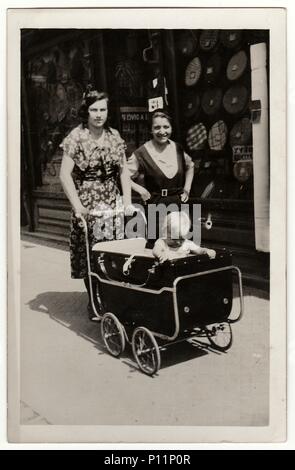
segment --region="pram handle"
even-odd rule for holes
[[[92,284],[92,276],[93,274],[91,268],[91,260],[89,243],[88,232],[88,227],[86,218],[87,217],[78,212],[75,213],[76,218],[81,220],[85,236],[85,244],[86,252],[87,266],[88,276],[90,287]],[[99,210],[92,210],[88,212],[88,215],[96,217],[101,217],[106,215],[110,217],[125,213],[124,209],[119,210],[115,210],[107,210],[103,211]],[[145,215],[140,209],[134,206],[128,208],[133,210],[133,214],[140,212],[144,220],[146,227],[147,223]],[[91,304],[95,311],[96,311],[94,303],[92,287],[90,291]],[[100,316],[97,314],[98,318]]]
[[[86,222],[87,215],[89,216],[98,217],[115,217],[123,214],[128,215],[126,212],[125,207],[121,209],[94,210],[90,210],[86,215],[82,215],[81,213],[77,212],[76,211],[75,216],[78,220],[79,218],[83,224],[83,228],[85,233],[86,239],[86,245],[88,242],[88,231],[87,220]],[[132,210],[134,216],[134,213],[140,213],[144,221],[146,228],[147,226],[147,220],[145,215],[143,211],[139,208],[135,206],[131,205],[132,206],[129,206],[130,211],[130,215]]]
[[[123,214],[128,215],[128,210],[127,211],[125,207],[120,209],[115,209],[95,210],[90,210],[87,214],[87,215],[97,217],[101,217],[105,216],[112,217]],[[140,211],[145,220],[146,221],[145,215],[141,210],[141,209],[137,207],[132,205],[133,206],[128,206],[128,208],[126,208],[130,210],[130,214],[139,213]],[[76,217],[81,219],[81,220],[85,219],[85,216],[78,212],[76,212],[75,215]]]
[[[90,258],[90,254],[88,234],[88,227],[86,217],[80,213],[76,212],[75,215],[82,222],[85,235],[86,252],[87,258],[88,274],[91,270]],[[96,217],[101,217],[105,216],[110,217],[116,217],[114,216],[125,214],[124,208],[119,209],[101,210],[92,210],[88,212],[88,215]],[[132,205],[133,206],[129,206],[130,212],[133,211],[133,213],[140,213],[144,221],[146,228],[147,226],[147,222],[145,214],[143,213],[141,209],[137,207]],[[129,272],[129,269],[125,270]]]
[[[130,214],[126,214],[126,210],[124,209],[117,210],[117,209],[109,209],[105,210],[93,210],[89,211],[87,215],[88,215],[96,217],[101,217],[105,216],[109,217],[113,217],[124,214],[128,215]],[[203,217],[202,217],[198,219],[201,223],[207,230],[211,230],[213,224],[212,220],[212,216],[209,212],[207,218]],[[143,211],[139,208],[135,206],[132,206],[131,209],[133,210],[133,214],[136,213],[141,213],[142,216],[146,226],[147,222],[146,217]],[[85,216],[84,216],[80,213],[76,212],[75,215],[78,218],[85,221]]]

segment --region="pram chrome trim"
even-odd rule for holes
[[[240,269],[233,265],[224,267],[213,269],[201,272],[183,276],[180,276],[174,280],[173,287],[163,287],[158,290],[146,288],[136,285],[130,283],[105,279],[101,278],[97,273],[90,272],[90,276],[93,276],[99,279],[99,281],[105,284],[113,285],[119,287],[158,295],[165,291],[167,292],[171,292],[173,296],[174,315],[175,323],[175,330],[172,336],[165,335],[151,330],[152,333],[158,338],[170,341],[174,341],[178,337],[180,324],[179,319],[179,315],[177,293],[177,284],[183,280],[225,271],[234,270],[238,276],[238,280],[240,304],[240,311],[238,316],[233,319],[227,318],[228,323],[234,323],[238,321],[242,318],[244,311],[243,293],[242,284],[242,277]]]
[[[237,271],[236,272],[238,276],[239,295],[240,303],[240,312],[237,318],[231,319],[226,320],[231,323],[235,323],[241,319],[244,313],[244,303],[243,294],[242,279],[242,275],[240,270],[237,266],[231,265],[230,266],[226,266],[221,268],[218,268],[201,272],[187,275],[176,278],[173,283],[173,287],[176,289],[178,283],[183,280],[191,278],[198,277],[204,275],[212,274],[216,272],[219,272],[231,270]]]
[[[243,294],[242,283],[242,277],[241,272],[239,268],[233,265],[224,267],[218,268],[201,272],[188,275],[180,276],[174,280],[173,285],[173,299],[175,322],[175,332],[173,336],[169,336],[160,334],[156,332],[152,331],[153,334],[158,337],[165,340],[174,341],[177,337],[179,333],[179,325],[180,327],[179,318],[179,314],[177,298],[177,285],[180,281],[191,278],[199,277],[201,276],[224,271],[233,270],[237,271],[239,282],[240,312],[238,317],[232,320],[228,318],[227,321],[230,323],[234,323],[238,321],[242,318],[244,310]]]
[[[117,281],[109,279],[104,279],[100,277],[97,273],[91,272],[90,271],[90,276],[93,276],[98,278],[100,282],[107,284],[113,285],[119,287],[125,288],[133,290],[136,290],[153,294],[160,294],[164,291],[173,292],[175,288],[171,287],[162,287],[161,289],[157,290],[156,289],[144,288],[139,285],[133,284],[123,281]]]

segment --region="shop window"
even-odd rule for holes
[[[37,188],[46,191],[62,191],[59,179],[59,173],[62,154],[59,146],[64,137],[68,134],[70,130],[80,123],[78,113],[85,87],[93,78],[89,41],[80,39],[68,41],[51,47],[24,62],[26,84],[30,114],[30,129],[35,169],[37,169]]]
[[[162,41],[161,32],[154,30],[117,30],[104,32],[104,39],[108,89],[112,104],[111,114],[113,118],[114,126],[118,128],[127,145],[127,157],[138,147],[151,138],[148,119],[148,102],[149,98],[163,95],[162,48]]]
[[[196,174],[192,190],[192,196],[205,199],[224,199],[253,200],[253,156],[252,125],[250,112],[251,86],[250,45],[260,42],[268,42],[268,31],[232,30],[176,30],[174,34],[174,39],[177,68],[177,87],[181,127],[180,131],[182,143],[195,162]]]

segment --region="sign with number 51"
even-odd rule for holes
[[[163,97],[159,96],[161,97],[150,98],[148,101],[148,106],[149,112],[152,112],[156,110],[157,109],[163,109]]]

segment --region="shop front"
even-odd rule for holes
[[[168,107],[173,119],[173,139],[181,143],[194,161],[195,173],[190,202],[201,204],[203,217],[211,216],[213,224],[211,230],[202,229],[203,244],[229,248],[249,280],[267,284],[269,263],[268,230],[269,188],[268,115],[268,31],[246,30],[22,30],[22,224],[36,236],[62,241],[68,240],[70,207],[59,181],[59,172],[62,155],[59,145],[66,134],[79,123],[78,112],[86,86],[91,83],[98,89],[106,90],[110,97],[110,125],[119,130],[127,145],[127,156],[150,137],[148,113],[158,107]]]

